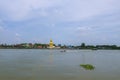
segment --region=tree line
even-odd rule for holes
[[[61,49],[94,49],[92,50],[101,49],[112,49],[112,50],[116,49],[120,50],[120,46],[114,45],[86,45],[85,43],[81,43],[81,44],[77,46],[71,45],[65,45],[57,44],[59,45],[54,44],[55,47],[59,47]],[[0,44],[0,48],[3,49],[47,49],[49,46],[49,44],[35,43],[34,44],[30,43],[22,43],[20,44],[10,44],[12,45],[4,44]]]

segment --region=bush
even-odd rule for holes
[[[80,64],[81,67],[87,70],[94,70],[95,68],[93,65],[89,64]]]

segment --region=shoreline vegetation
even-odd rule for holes
[[[93,50],[120,50],[120,46],[114,45],[86,45],[85,43],[81,43],[81,44],[77,46],[69,45],[65,45],[57,44],[59,45],[54,44],[55,47],[52,49],[73,49],[74,50],[75,49],[80,50],[84,49],[85,50],[90,50],[88,49]],[[33,43],[35,44],[29,43],[21,43],[19,44],[10,44],[12,45],[4,44],[0,44],[0,49],[49,49],[49,44]]]

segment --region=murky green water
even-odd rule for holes
[[[99,50],[95,51],[89,50],[67,50],[67,52],[60,52],[60,50],[48,50],[30,49],[0,49],[0,80],[120,80],[120,51],[118,50]],[[91,70],[86,70],[81,67],[80,68],[80,64],[91,64],[95,66],[95,69],[90,71]]]

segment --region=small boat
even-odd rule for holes
[[[92,48],[92,50],[99,50],[96,48]]]
[[[59,51],[62,52],[66,52],[66,50],[61,50],[63,51]]]

